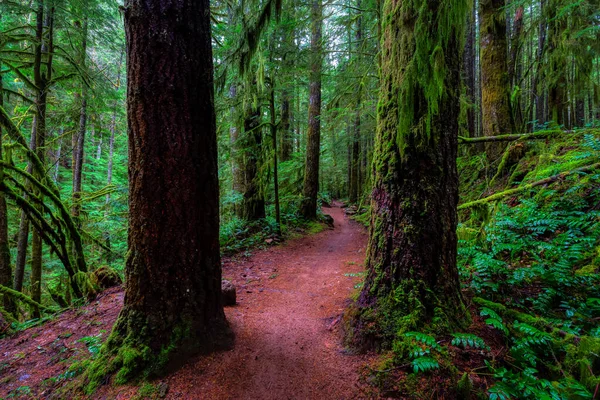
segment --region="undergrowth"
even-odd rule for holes
[[[573,174],[550,185],[539,187],[460,213],[458,230],[458,265],[465,296],[475,317],[473,325],[465,332],[456,332],[449,336],[435,337],[426,332],[409,332],[405,334],[401,353],[396,352],[394,366],[404,374],[386,372],[394,379],[404,381],[405,391],[399,395],[424,396],[443,392],[450,398],[528,399],[593,399],[600,395],[600,259],[600,170],[586,174]],[[600,139],[592,135],[574,136],[558,140],[532,142],[522,145],[523,157],[504,166],[500,175],[482,154],[460,157],[461,202],[467,202],[596,162],[600,154]],[[367,215],[358,217],[367,221]]]

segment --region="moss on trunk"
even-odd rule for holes
[[[229,346],[233,339],[224,314],[221,297],[221,267],[219,249],[219,213],[216,128],[213,99],[213,73],[209,1],[203,0],[194,2],[175,0],[126,1],[125,20],[127,44],[127,69],[129,132],[129,250],[125,268],[126,282],[124,306],[109,338],[85,373],[88,393],[114,375],[116,383],[159,375],[179,365],[193,355]]]
[[[456,165],[460,87],[461,42],[468,2],[426,0],[412,1],[386,0],[383,5],[381,88],[378,109],[378,123],[374,162],[374,189],[372,195],[372,215],[367,261],[367,277],[357,302],[346,315],[347,343],[360,349],[391,345],[402,342],[402,333],[424,327],[437,332],[444,332],[464,325],[469,319],[462,302],[456,264],[456,210],[458,198],[458,179]]]

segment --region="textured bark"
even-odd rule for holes
[[[10,261],[10,257],[8,233],[8,217],[6,199],[4,193],[0,192],[0,285],[7,287],[11,287],[13,279],[12,268]],[[10,312],[14,311],[14,303],[10,297],[6,295],[3,295],[3,302],[2,302],[4,309]],[[3,94],[2,67],[0,61],[0,107],[3,107]],[[0,160],[3,160],[2,149],[2,128],[0,125]],[[0,180],[4,181],[4,171],[0,169]]]
[[[475,33],[475,4],[474,4],[471,11],[467,17],[467,23],[465,47],[463,55],[464,80],[466,100],[467,100],[468,104],[466,115],[466,127],[469,137],[476,137],[475,102],[475,88],[476,84],[475,77],[475,42],[476,38]]]
[[[19,229],[17,241],[17,255],[15,263],[15,271],[13,285],[14,290],[22,292],[23,286],[25,265],[26,265],[27,252],[29,232],[29,221],[25,212],[26,211],[21,211]]]
[[[73,156],[73,180],[72,195],[73,201],[72,214],[78,224],[81,210],[81,203],[80,203],[82,187],[82,178],[84,154],[84,149],[87,126],[87,89],[84,81],[82,81],[81,91],[79,95],[81,100],[79,124],[78,130],[74,139]],[[88,25],[88,20],[86,17],[83,25],[82,40],[82,45],[80,59],[81,66],[85,70],[86,60]]]
[[[429,326],[432,331],[447,331],[464,325],[465,315],[461,296],[456,263],[457,240],[456,236],[458,191],[457,156],[460,102],[460,75],[463,26],[467,11],[466,2],[456,1],[423,0],[417,3],[389,0],[384,3],[382,19],[386,21],[383,30],[382,47],[381,84],[379,95],[377,133],[374,158],[374,188],[372,194],[372,214],[367,262],[367,277],[354,309],[350,309],[350,342],[359,348],[372,347],[383,341],[403,340],[402,333]],[[429,55],[440,35],[444,39],[441,50],[445,69],[436,84],[443,86],[444,95],[437,98],[424,90],[424,83],[419,77],[434,79]],[[423,12],[419,17],[421,26],[415,28],[413,20],[405,16]],[[417,48],[417,42],[424,46],[431,46],[429,51]],[[448,16],[449,3],[457,9]],[[430,131],[425,127],[424,120],[431,120]],[[407,101],[405,94],[413,93],[413,98]]]
[[[361,99],[362,95],[360,81],[356,91],[355,100],[355,111],[352,138],[352,154],[350,180],[349,200],[353,203],[356,203],[360,196],[360,159],[361,153],[360,149],[361,137],[360,133],[361,117],[360,113]],[[357,65],[361,66],[362,59],[361,61],[362,25],[362,19],[359,14],[356,21],[357,27],[355,35],[357,55]],[[361,7],[361,2],[358,0],[356,6],[359,10]]]
[[[313,0],[311,8],[311,52],[309,86],[309,105],[307,141],[306,150],[305,170],[303,186],[303,199],[300,208],[300,214],[307,219],[315,219],[317,212],[317,200],[319,180],[320,137],[321,97],[322,45],[322,7],[321,0]]]
[[[551,3],[548,12],[549,27],[548,34],[549,69],[548,84],[548,105],[549,119],[553,121],[560,126],[564,126],[567,122],[566,107],[567,103],[567,70],[565,49],[562,48],[561,39],[562,32],[567,29],[565,16],[557,16],[557,7],[560,5]]]
[[[281,161],[284,162],[289,160],[291,156],[292,152],[292,137],[290,127],[290,96],[288,90],[283,90],[281,97],[281,140]]]
[[[512,132],[509,98],[509,84],[507,54],[506,19],[504,5],[504,0],[482,0],[481,5],[481,32],[480,37],[481,57],[482,95],[482,120],[484,136],[493,136]],[[502,145],[492,144],[487,147],[488,155],[493,159],[497,158],[502,150]]]
[[[274,195],[275,216],[277,229],[277,233],[281,234],[281,219],[279,195],[278,172],[278,163],[277,156],[278,152],[277,145],[277,130],[275,110],[275,79],[271,77],[270,106],[270,128],[273,151],[273,173]]]
[[[231,126],[229,130],[229,136],[232,155],[231,158],[232,160],[231,165],[233,178],[232,187],[233,190],[239,193],[243,193],[244,187],[243,158],[241,153],[240,144],[238,141],[239,136],[238,117],[235,108],[233,105],[230,109]],[[232,102],[235,102],[237,95],[237,86],[234,82],[229,89],[229,95]],[[237,215],[241,215],[241,207],[238,206],[235,210]]]
[[[242,152],[243,161],[243,170],[239,172],[244,176],[242,194],[243,192],[243,198],[240,217],[249,221],[253,221],[265,218],[266,214],[265,210],[264,189],[261,179],[260,166],[264,162],[263,157],[262,131],[260,127],[260,109],[249,106],[246,111],[246,116],[244,120],[244,136],[237,149]]]
[[[46,18],[43,0],[38,0],[36,36],[39,40],[34,51],[34,82],[38,90],[36,94],[35,105],[36,112],[31,136],[35,138],[35,151],[40,161],[44,165],[45,159],[46,119],[47,97],[52,76],[53,31],[54,17],[54,8],[49,8]],[[32,238],[31,275],[30,285],[31,299],[37,302],[41,303],[42,259],[42,252],[43,248],[42,235],[38,230],[34,228]],[[33,317],[40,318],[39,309],[34,308]],[[43,60],[46,62],[46,69],[42,71]],[[44,35],[44,24],[48,31]],[[37,179],[41,178],[40,174],[36,172]],[[33,194],[37,196],[42,196],[38,193]]]
[[[221,267],[219,249],[219,214],[216,127],[214,110],[213,72],[209,2],[205,0],[191,2],[184,0],[128,0],[125,5],[125,25],[127,45],[127,66],[129,138],[129,255],[126,262],[126,284],[124,305],[112,332],[99,357],[87,372],[92,388],[104,381],[106,375],[117,371],[116,382],[123,382],[138,376],[150,377],[178,365],[194,354],[229,345],[232,338],[224,315],[221,298]]]

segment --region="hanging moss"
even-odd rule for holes
[[[432,138],[432,120],[438,114],[440,101],[454,89],[447,85],[448,74],[444,51],[450,41],[459,40],[464,37],[464,19],[471,4],[468,0],[456,1],[443,0],[435,7],[426,0],[399,1],[395,0],[385,0],[381,11],[385,17],[382,22],[382,30],[393,28],[400,23],[413,29],[395,29],[395,32],[383,35],[381,46],[386,55],[381,69],[382,76],[400,76],[385,84],[389,85],[389,97],[381,96],[378,108],[380,118],[385,115],[382,110],[394,111],[384,118],[398,118],[397,125],[396,143],[402,155],[408,138],[412,136],[418,143],[425,144]],[[398,74],[394,72],[399,69],[404,72]],[[421,107],[420,102],[426,104],[426,108]]]

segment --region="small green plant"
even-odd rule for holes
[[[487,345],[484,340],[476,335],[468,333],[455,333],[451,335],[454,337],[450,344],[458,347],[469,348],[483,349],[487,350],[491,349]]]
[[[408,342],[410,349],[408,353],[408,358],[411,359],[411,364],[415,373],[426,372],[440,368],[439,362],[434,358],[432,356],[432,352],[438,352],[441,348],[434,337],[420,332],[408,332],[403,335]]]
[[[100,350],[102,343],[102,335],[107,331],[101,330],[98,335],[93,336],[89,336],[83,337],[76,342],[85,344],[88,350],[94,359],[98,354]]]

